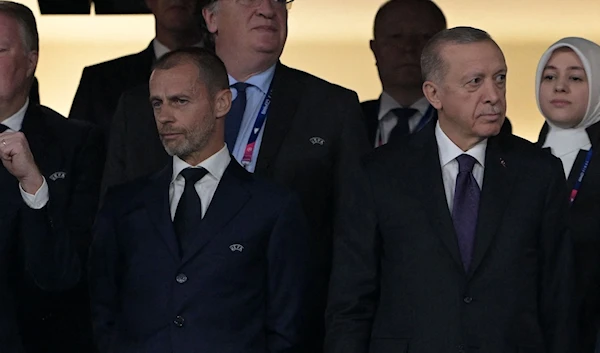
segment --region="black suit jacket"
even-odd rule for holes
[[[0,192],[2,199],[0,206],[0,310],[0,352],[19,352],[20,343],[17,334],[21,335],[25,352],[89,352],[91,335],[87,332],[87,343],[85,335],[90,324],[79,319],[89,306],[85,290],[77,291],[90,239],[91,226],[96,212],[104,153],[102,139],[98,131],[90,125],[80,122],[69,121],[50,109],[30,102],[21,130],[25,134],[37,165],[45,178],[49,189],[49,201],[45,207],[39,210],[31,209],[25,204],[19,191],[18,181],[0,164]]]
[[[371,146],[375,146],[375,141],[377,137],[377,131],[379,123],[378,114],[379,116],[380,103],[380,99],[376,100],[371,100],[362,102],[361,106],[365,120],[364,121],[366,127],[369,140]],[[506,118],[501,129],[501,133],[512,134],[512,125],[507,117]]]
[[[258,179],[245,171],[233,158],[220,181],[209,207],[184,257],[180,258],[169,207],[169,187],[172,176],[171,163],[159,173],[120,186],[110,191],[96,223],[90,261],[90,280],[95,333],[101,352],[123,353],[206,352],[233,353],[275,352],[296,352],[302,343],[304,300],[310,273],[307,223],[298,201],[289,191]]]
[[[472,265],[468,273],[464,271],[450,213],[446,201],[433,122],[419,132],[404,140],[390,143],[365,157],[356,176],[356,186],[345,202],[343,222],[336,236],[327,320],[326,353],[387,353],[398,352],[421,353],[444,352],[516,353],[520,352],[573,353],[572,254],[571,243],[566,231],[567,192],[558,160],[518,137],[502,134],[488,139],[484,177]]]
[[[118,103],[121,94],[128,89],[148,82],[155,55],[152,42],[148,47],[141,52],[108,61],[84,68],[80,82],[69,113],[69,118],[88,121],[100,126],[103,132],[108,133],[111,121]]]
[[[570,231],[574,241],[577,297],[580,301],[578,310],[579,320],[579,342],[578,353],[593,353],[600,324],[600,255],[600,216],[600,164],[600,156],[594,152],[576,198],[569,211],[570,221]],[[582,150],[579,153],[568,177],[568,183],[569,191],[573,189],[583,166],[587,152]],[[600,150],[600,123],[596,123],[586,130],[590,139],[594,151]],[[548,125],[544,124],[539,136],[538,145],[542,148],[548,133]]]
[[[329,83],[306,73],[278,64],[275,72],[273,84],[273,98],[269,110],[255,173],[287,186],[299,194],[311,228],[311,250],[319,275],[314,277],[312,285],[316,303],[312,327],[316,330],[311,335],[314,339],[310,353],[317,353],[322,349],[323,321],[331,258],[331,245],[334,219],[339,207],[340,197],[347,184],[347,174],[360,155],[369,149],[365,133],[361,111],[356,93]],[[169,160],[160,142],[148,98],[148,85],[128,91],[122,96],[113,123],[104,179],[105,188],[156,171]]]

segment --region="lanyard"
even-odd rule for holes
[[[420,120],[416,128],[413,133],[415,133],[421,130],[431,119],[433,115],[433,106],[429,105],[429,106],[422,118]],[[377,145],[378,147],[382,145],[383,145],[383,132],[381,128],[379,128],[378,140]]]
[[[589,165],[593,152],[592,153],[592,148],[590,148],[586,155],[586,157],[578,178],[571,192],[570,197],[570,204],[572,205],[577,195],[581,185],[583,179]]]
[[[267,113],[272,97],[272,89],[273,88],[269,87],[268,93],[263,102],[260,108],[253,128],[250,134],[247,144],[245,148],[244,153],[241,163],[246,169],[251,163],[254,151],[256,146],[256,142],[261,131],[264,125],[266,119]]]

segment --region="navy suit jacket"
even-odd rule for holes
[[[114,352],[140,353],[195,352],[241,353],[248,352],[293,352],[299,349],[304,321],[301,317],[309,271],[308,228],[299,203],[291,193],[273,184],[261,181],[245,171],[233,158],[221,180],[197,234],[181,260],[178,254],[178,248],[169,210],[169,186],[172,174],[172,164],[153,176],[141,178],[109,190],[97,219],[90,256],[90,280],[94,331],[101,353]]]
[[[103,165],[102,161],[105,155],[102,137],[97,128],[83,122],[70,121],[52,110],[30,101],[23,122],[21,131],[26,137],[36,163],[48,186],[49,200],[45,207],[33,210],[25,204],[19,191],[18,180],[0,164],[0,352],[11,353],[25,351],[29,353],[81,352],[88,353],[87,349],[91,348],[91,325],[86,325],[85,311],[90,305],[81,279],[91,237],[91,229],[97,209]]]

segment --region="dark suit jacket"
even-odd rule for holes
[[[600,323],[600,255],[600,186],[600,157],[596,152],[592,157],[576,198],[569,211],[570,221],[570,232],[574,240],[577,296],[581,302],[578,310],[579,318],[579,347],[575,352],[582,353],[593,353]],[[587,152],[582,150],[578,155],[568,178],[569,190],[572,190],[580,174]],[[600,150],[600,123],[597,123],[586,129],[594,151]],[[548,133],[548,125],[544,124],[539,136],[538,145],[542,148]]]
[[[356,186],[345,202],[343,222],[336,236],[327,320],[326,353],[421,353],[444,352],[516,353],[521,352],[550,353],[573,353],[572,259],[570,238],[566,233],[567,191],[558,161],[530,143],[512,135],[501,134],[488,140],[484,177],[472,266],[468,273],[464,271],[455,232],[445,195],[433,122],[419,132],[404,140],[387,144],[365,157],[356,176]]]
[[[313,319],[312,347],[307,352],[317,353],[321,350],[324,331],[323,315],[326,303],[326,290],[329,276],[331,257],[331,245],[334,219],[339,207],[340,196],[346,185],[347,174],[360,155],[369,149],[356,93],[278,63],[273,82],[273,99],[269,110],[255,173],[287,186],[299,194],[311,228],[311,240],[312,258],[319,274],[313,278],[312,288],[316,303]],[[113,123],[104,179],[104,186],[114,185],[160,169],[169,159],[160,142],[148,98],[148,85],[128,91],[122,96]]]
[[[49,188],[49,203],[40,210],[31,209],[25,204],[19,191],[18,181],[0,163],[0,192],[2,199],[0,206],[0,308],[0,352],[19,352],[18,331],[22,337],[26,352],[86,352],[85,347],[89,348],[91,335],[87,334],[87,347],[84,343],[85,323],[80,320],[81,311],[85,312],[88,304],[85,291],[65,290],[75,287],[80,279],[97,205],[104,152],[101,136],[97,130],[85,123],[69,121],[50,109],[30,102],[21,131],[25,134],[38,167],[44,176]],[[20,329],[17,328],[17,315]]]
[[[373,100],[365,101],[361,103],[361,107],[363,111],[364,118],[364,122],[366,127],[369,140],[371,146],[375,146],[375,140],[377,137],[377,131],[379,123],[378,114],[379,116],[380,103],[379,99],[377,100]],[[512,126],[508,118],[506,118],[503,125],[501,129],[501,133],[512,134]]]
[[[155,59],[155,55],[152,42],[146,49],[138,53],[122,57],[87,67],[83,71],[81,79],[69,113],[69,118],[88,121],[101,127],[103,132],[108,133],[111,121],[118,103],[120,95],[128,89],[148,82],[150,76],[152,63]]]
[[[178,248],[169,210],[169,186],[172,174],[171,163],[159,173],[120,186],[109,192],[97,219],[90,259],[90,280],[95,332],[101,353],[217,352],[222,353],[295,352],[302,341],[304,299],[309,272],[308,261],[308,228],[300,206],[295,197],[280,187],[259,180],[244,170],[233,158],[221,180],[196,236],[182,259],[178,256]]]

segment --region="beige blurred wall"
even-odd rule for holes
[[[508,62],[508,113],[516,134],[534,141],[543,121],[537,109],[534,97],[534,75],[538,59],[547,47],[562,36],[577,35],[600,41],[600,22],[596,18],[600,11],[600,0],[570,0],[568,6],[561,0],[441,0],[436,1],[447,15],[450,26],[471,25],[487,30],[495,37],[504,51]],[[306,71],[356,91],[361,100],[376,98],[381,90],[372,55],[368,46],[374,13],[383,1],[377,0],[296,0],[290,14],[290,33],[282,61],[286,64]],[[37,73],[42,103],[53,108],[63,114],[67,115],[84,66],[142,50],[147,46],[153,35],[153,17],[145,16],[40,16],[36,0],[20,1],[32,8],[38,17],[41,45],[40,60]],[[549,19],[562,18],[550,24]]]

